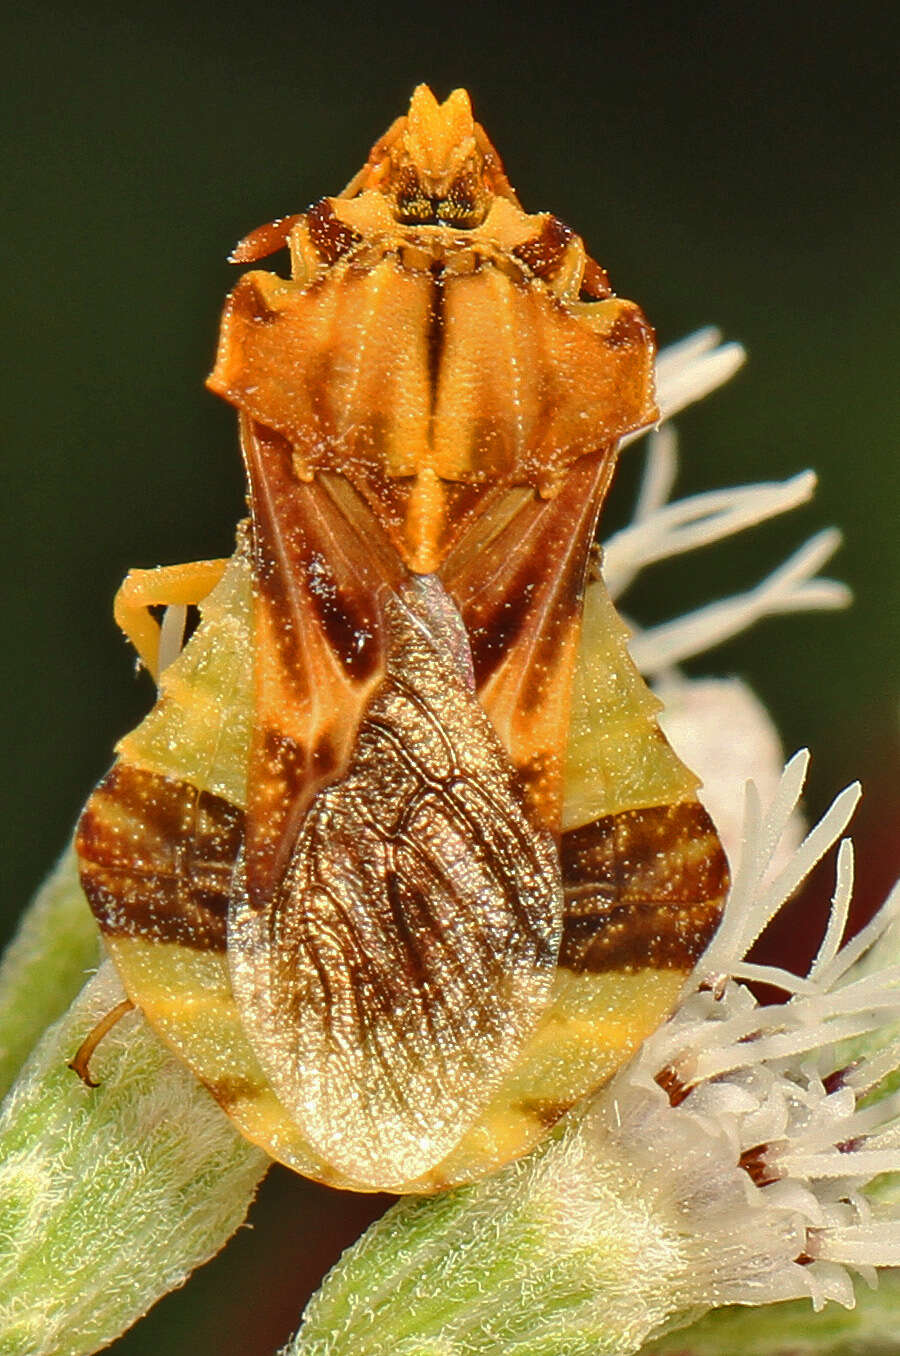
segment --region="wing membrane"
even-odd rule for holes
[[[315,1151],[350,1179],[390,1190],[440,1162],[482,1110],[535,1029],[548,999],[560,938],[562,901],[558,862],[551,837],[529,819],[503,749],[420,596],[420,583],[386,608],[387,660],[385,680],[368,703],[344,777],[318,794],[303,823],[283,879],[264,910],[253,907],[239,884],[228,924],[234,990],[248,1032],[273,1086]]]
[[[586,567],[599,509],[614,468],[615,452],[610,449],[580,460],[553,498],[545,501],[526,488],[499,498],[449,557],[440,575],[458,605],[470,638],[479,698],[523,780],[532,806],[552,832],[559,832],[572,674],[578,650]]]
[[[302,819],[318,789],[339,776],[347,763],[361,712],[383,675],[384,657],[381,611],[383,592],[397,587],[407,573],[361,500],[325,474],[305,482],[296,475],[288,442],[246,417],[242,418],[242,438],[252,505],[254,582],[254,727],[248,774],[246,869],[248,888],[262,907],[283,873]]]

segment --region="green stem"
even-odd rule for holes
[[[97,927],[80,886],[74,850],[70,847],[35,895],[0,963],[0,1097],[7,1091],[32,1048],[47,1027],[63,1013],[81,989],[88,974],[97,968],[101,954]]]

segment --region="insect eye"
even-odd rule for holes
[[[407,167],[399,172],[394,190],[395,213],[399,221],[405,224],[439,225],[446,224],[462,229],[471,229],[483,221],[486,211],[485,193],[471,172],[464,172],[458,175],[442,193],[429,193],[413,168]]]
[[[469,229],[480,223],[485,214],[485,194],[472,173],[462,173],[454,180],[448,193],[438,201],[437,207],[440,218],[462,229]]]
[[[407,165],[395,170],[388,190],[393,198],[393,206],[396,217],[403,223],[420,223],[430,221],[432,217],[431,199],[426,193],[416,172],[411,166]]]

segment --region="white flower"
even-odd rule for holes
[[[900,1264],[900,1210],[882,1209],[863,1194],[879,1174],[900,1172],[899,1099],[888,1096],[861,1110],[860,1103],[899,1060],[899,1051],[848,1069],[837,1047],[844,1041],[870,1037],[900,1017],[900,966],[891,963],[860,974],[856,962],[882,938],[900,908],[900,887],[865,931],[840,949],[852,889],[853,865],[849,841],[841,843],[830,922],[818,954],[805,979],[771,966],[748,964],[745,954],[783,903],[844,830],[858,799],[859,787],[845,790],[772,881],[772,858],[799,799],[808,760],[804,753],[789,762],[768,814],[761,815],[755,789],[749,789],[743,861],[732,888],[721,929],[697,967],[673,1018],[646,1041],[638,1055],[597,1098],[585,1122],[668,1195],[664,1208],[680,1216],[682,1237],[691,1236],[697,1303],[757,1303],[809,1294],[818,1308],[829,1297],[851,1306],[854,1296],[847,1270]],[[786,1002],[762,1007],[739,979],[761,980],[790,991]]]
[[[807,502],[815,492],[816,478],[812,471],[804,471],[785,481],[717,489],[670,503],[678,466],[676,434],[666,423],[649,436],[645,472],[631,524],[603,544],[603,576],[611,596],[618,600],[642,570],[665,559],[708,545]],[[637,629],[630,649],[638,665],[647,676],[664,675],[672,666],[722,642],[765,616],[785,612],[846,606],[852,596],[844,583],[815,576],[841,543],[840,532],[830,527],[812,537],[788,560],[748,592],[712,603],[686,616],[643,632]],[[690,401],[701,398],[733,374],[744,360],[743,348],[735,344],[718,345],[719,332],[708,328],[660,353],[657,368],[658,401],[664,421]]]

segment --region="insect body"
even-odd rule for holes
[[[87,806],[78,831],[83,883],[129,994],[249,1137],[301,1172],[356,1189],[428,1190],[475,1177],[524,1152],[571,1103],[604,1080],[666,1012],[717,921],[728,874],[715,832],[695,798],[696,780],[674,757],[655,725],[656,704],[627,658],[625,633],[598,580],[586,586],[589,549],[621,436],[654,420],[652,333],[635,304],[616,298],[579,239],[554,217],[524,213],[462,90],[440,106],[423,86],[343,194],[251,234],[234,255],[251,262],[287,243],[293,277],[248,272],[227,301],[212,388],[238,407],[252,514],[231,562],[128,577],[116,611],[152,665],[157,637],[144,605],[208,596],[198,632],[164,676],[156,708],[120,746],[118,760]]]

